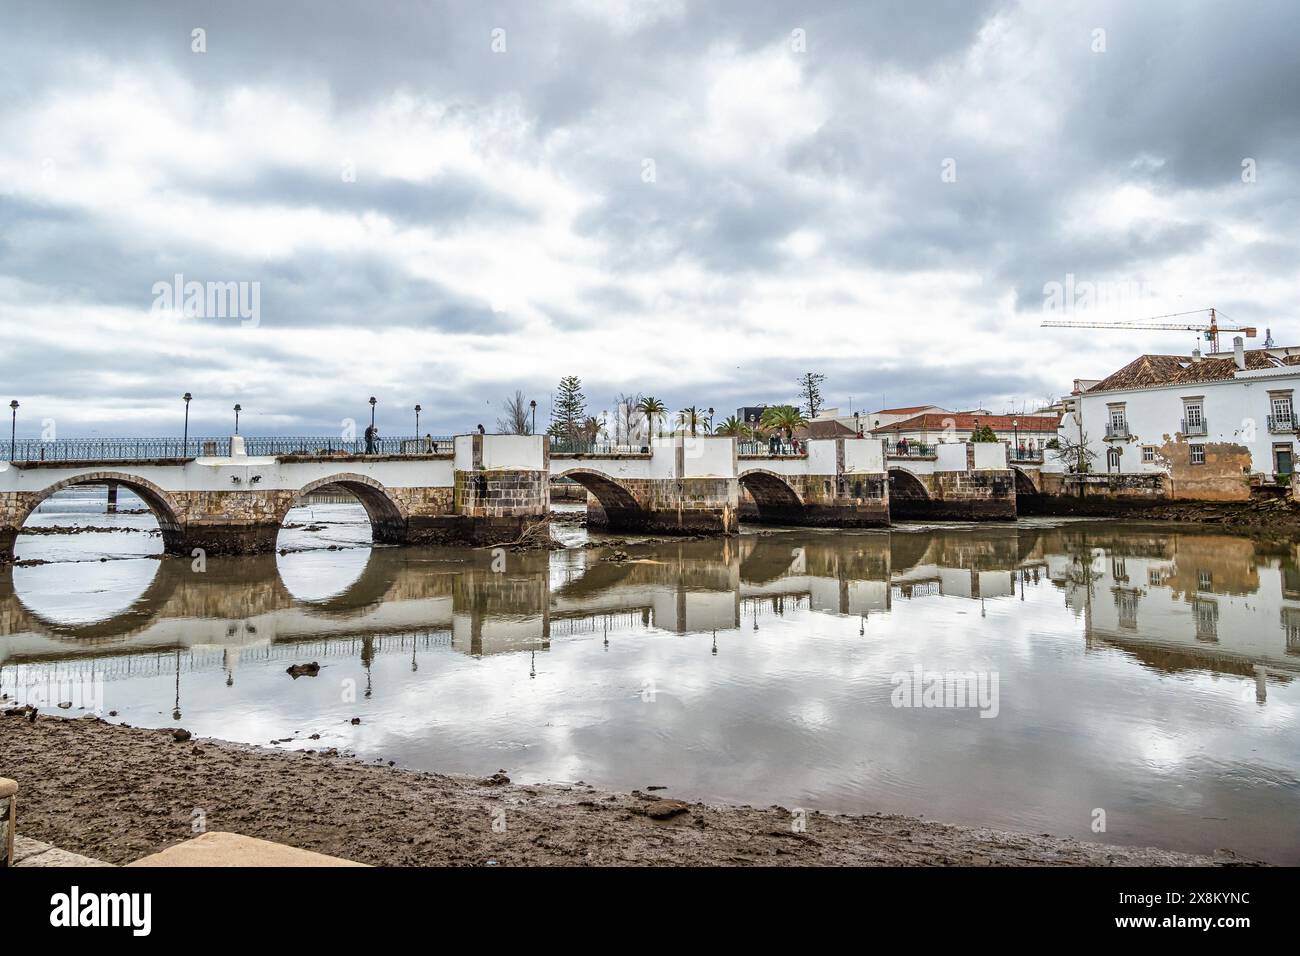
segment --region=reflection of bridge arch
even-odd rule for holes
[[[777,522],[798,520],[802,515],[804,504],[799,495],[783,476],[765,469],[753,468],[742,472],[738,477],[739,482],[749,494],[755,504],[758,520],[763,521]]]
[[[569,478],[578,483],[597,499],[604,514],[604,523],[611,528],[635,528],[644,523],[647,514],[630,489],[618,480],[590,469],[579,467],[563,471],[552,478]],[[589,508],[589,523],[599,523],[599,518],[592,515]]]
[[[396,579],[398,560],[402,555],[394,549],[366,550],[366,561],[359,575],[345,587],[332,595],[317,599],[298,597],[285,583],[282,569],[277,561],[277,578],[296,605],[309,614],[333,617],[359,616],[383,603]],[[316,550],[298,554],[317,555]],[[295,556],[285,556],[293,560]]]
[[[407,511],[405,505],[380,483],[369,477],[354,473],[343,473],[311,481],[297,493],[301,497],[327,485],[341,487],[353,495],[365,509],[371,524],[373,541],[389,543],[400,543],[404,540],[407,520]],[[289,510],[287,505],[280,517],[281,524]]]
[[[163,534],[165,550],[174,551],[180,540],[182,526],[178,515],[181,511],[168,493],[149,480],[123,472],[102,471],[82,474],[59,481],[36,493],[27,510],[17,523],[20,528],[41,504],[59,491],[72,487],[91,484],[96,485],[112,482],[127,488],[139,497],[151,511]]]

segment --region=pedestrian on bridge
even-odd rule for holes
[[[365,446],[365,453],[372,455],[377,453],[376,449],[378,434],[377,428],[373,423],[364,430]]]

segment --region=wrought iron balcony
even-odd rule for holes
[[[1293,415],[1270,415],[1267,417],[1268,431],[1275,433],[1290,433],[1296,431],[1296,421]]]
[[[1114,422],[1112,421],[1107,423],[1105,437],[1108,439],[1126,439],[1130,438],[1127,422]]]
[[[1181,426],[1181,430],[1184,435],[1191,436],[1203,436],[1207,434],[1207,421],[1203,418],[1196,422],[1190,422],[1186,419],[1182,420]]]

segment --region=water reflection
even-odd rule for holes
[[[163,724],[176,711],[194,732],[259,743],[315,730],[327,744],[430,769],[479,773],[504,766],[527,779],[578,779],[623,788],[668,782],[685,796],[856,811],[897,810],[969,823],[1208,851],[1225,846],[1272,859],[1300,862],[1300,788],[1296,774],[1300,657],[1300,580],[1294,547],[1276,548],[1234,536],[1082,523],[853,533],[780,532],[709,541],[662,541],[627,547],[628,560],[607,560],[607,550],[506,553],[435,549],[397,548],[313,551],[208,562],[202,574],[184,560],[148,561],[154,575],[137,598],[92,620],[49,614],[16,572],[0,580],[0,687],[9,692],[59,677],[104,681],[106,703],[135,724]],[[890,706],[891,675],[918,667],[999,673],[1004,697],[997,720],[949,710],[907,711]],[[283,668],[314,659],[323,665],[320,678],[290,681]],[[1110,832],[1090,832],[1095,807],[1107,808]]]

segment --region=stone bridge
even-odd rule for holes
[[[375,541],[386,543],[494,543],[516,539],[526,525],[543,517],[549,508],[544,438],[537,436],[470,435],[457,436],[452,453],[381,456],[321,455],[250,456],[243,453],[243,441],[234,438],[230,456],[85,462],[17,462],[0,464],[0,560],[11,558],[14,541],[25,520],[46,498],[63,489],[79,485],[113,483],[130,489],[147,504],[160,525],[167,553],[188,554],[197,547],[214,554],[271,551],[287,511],[300,496],[327,485],[343,486],[359,500],[369,515]]]
[[[664,533],[734,533],[742,516],[747,520],[797,525],[870,526],[889,524],[889,506],[882,443],[875,439],[829,439],[808,441],[806,454],[785,456],[741,455],[733,438],[713,436],[655,439],[644,451],[609,454],[551,454],[549,466],[552,478],[570,478],[588,489],[588,525],[616,530],[654,531]]]
[[[1014,519],[1017,513],[1016,497],[1019,478],[1009,464],[1006,443],[954,442],[932,446],[932,454],[898,454],[892,448],[887,455],[891,517],[906,519],[955,519],[959,520]]]
[[[933,455],[890,456],[879,438],[810,439],[800,455],[741,455],[733,437],[662,437],[640,451],[611,454],[552,454],[544,436],[457,435],[449,453],[380,455],[329,453],[248,456],[238,435],[231,440],[230,454],[218,457],[123,459],[96,462],[34,461],[0,463],[0,561],[11,559],[18,530],[41,502],[62,489],[85,484],[123,485],[140,497],[157,517],[168,553],[253,553],[272,550],[286,514],[300,496],[325,486],[340,486],[356,496],[368,513],[376,542],[493,544],[512,541],[549,511],[549,479],[568,477],[588,489],[588,522],[597,528],[664,533],[735,533],[741,519],[778,524],[862,527],[887,525],[892,518],[1010,519],[1016,515],[1016,477],[1009,468],[1003,443],[936,445]]]

